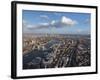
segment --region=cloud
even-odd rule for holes
[[[90,24],[90,19],[87,19],[83,22],[86,24]]]
[[[40,15],[40,17],[44,19],[49,20],[49,17],[46,15]]]
[[[89,30],[77,29],[76,33],[77,32],[79,34],[90,34],[90,30]]]
[[[51,21],[51,25],[53,25],[57,22],[54,20],[53,20]]]
[[[84,31],[81,29],[77,29],[78,34],[79,33]]]
[[[63,16],[62,16],[61,20],[58,21],[54,20],[51,21],[51,26],[58,28],[67,27],[73,26],[77,24],[78,22],[74,20],[73,20],[70,18]]]
[[[46,26],[50,25],[48,24],[50,23],[39,23],[39,25]]]
[[[61,20],[62,24],[69,25],[67,26],[72,26],[78,23],[76,22],[78,21],[73,20],[70,18],[63,16]]]
[[[49,27],[49,24],[47,23],[40,23],[36,25],[33,25],[35,24],[31,25],[27,24],[27,29],[32,30],[38,29],[47,28]]]
[[[24,23],[24,24],[28,22],[25,20],[23,20],[22,23]]]
[[[35,24],[28,24],[27,21],[23,21],[23,26],[30,30],[40,29],[45,28],[49,29],[50,28],[60,28],[73,26],[78,23],[76,22],[78,21],[72,20],[72,19],[65,16],[62,16],[60,20],[53,20],[46,23],[40,23],[33,25]],[[49,18],[45,15],[41,15],[41,17],[45,18]]]
[[[63,14],[56,12],[55,11],[54,15],[59,16],[61,16]]]
[[[28,21],[24,20],[22,22],[23,32],[30,32],[31,28],[33,31],[33,28],[37,28],[37,25],[29,24]]]
[[[73,25],[77,24],[77,21],[71,19],[67,17],[63,16],[61,21],[63,22],[61,23],[71,26],[75,26]]]
[[[22,21],[23,32],[28,32],[29,31],[27,27],[29,27],[28,24],[29,23],[25,20]]]

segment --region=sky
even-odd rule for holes
[[[57,12],[45,11],[41,11],[27,10],[23,10],[22,15],[22,21],[23,33],[39,33],[43,34],[41,33],[45,34],[43,33],[54,34],[90,34],[91,26],[90,22],[91,14],[89,13],[80,13],[76,12],[78,13],[72,12]]]

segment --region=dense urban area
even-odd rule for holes
[[[89,66],[91,65],[90,61],[91,55],[90,53],[91,49],[91,42],[90,35],[68,34],[24,34],[23,39],[23,69],[35,69],[50,68],[54,68],[71,67],[76,67],[85,66]]]

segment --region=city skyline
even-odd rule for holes
[[[54,34],[90,34],[91,27],[90,22],[90,15],[91,17],[90,13],[80,13],[64,12],[59,12],[39,11],[23,10],[22,16],[23,32],[24,33],[41,33],[45,34],[43,33]]]

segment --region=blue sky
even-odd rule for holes
[[[87,13],[80,13],[64,12],[55,12],[39,11],[23,10],[22,16],[23,24],[23,32],[25,33],[29,32],[30,33],[50,33],[54,34],[52,33],[57,34],[90,34],[90,27],[91,29],[90,20],[91,14]]]

